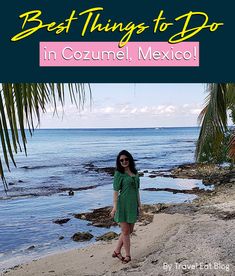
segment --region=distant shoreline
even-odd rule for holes
[[[119,130],[128,129],[133,130],[144,129],[142,130],[151,129],[172,129],[176,128],[180,129],[185,128],[191,128],[189,129],[196,128],[201,128],[198,126],[179,126],[174,126],[170,127],[171,126],[167,127],[135,127],[137,128],[133,127],[132,128],[128,127],[118,128],[120,127],[112,128],[105,128],[101,127],[95,128],[91,127],[93,128],[38,128],[34,130]]]

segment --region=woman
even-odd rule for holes
[[[133,231],[135,222],[137,221],[140,206],[139,185],[139,177],[136,169],[134,160],[131,154],[128,151],[124,150],[118,154],[116,161],[116,171],[115,171],[113,187],[114,189],[113,204],[113,208],[111,212],[111,217],[113,217],[116,222],[120,223],[121,231],[122,231],[115,249],[112,256],[120,259],[123,263],[127,263],[131,261],[130,248],[130,235]],[[121,254],[122,245],[124,247],[126,255],[124,258]]]

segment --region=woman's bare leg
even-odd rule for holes
[[[123,234],[121,233],[118,240],[117,247],[116,245],[115,252],[117,253],[121,252],[121,251],[123,244]],[[134,223],[132,224],[128,224],[129,228],[130,234],[133,232],[134,228]]]
[[[126,254],[126,256],[130,256],[130,227],[128,223],[124,222],[121,223],[122,234],[122,238],[123,244]]]
[[[115,249],[116,254],[117,253],[121,252],[121,249],[123,245],[123,239],[122,232],[119,237],[117,245]]]

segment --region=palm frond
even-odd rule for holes
[[[76,105],[79,109],[83,109],[87,96],[87,91],[91,100],[91,90],[89,84],[78,83],[74,84],[70,83],[69,84],[57,83],[4,83],[0,85],[0,136],[2,148],[1,154],[6,166],[10,171],[10,160],[16,166],[14,158],[14,154],[23,149],[27,156],[27,146],[26,127],[29,131],[30,135],[32,135],[35,128],[40,125],[41,114],[45,112],[49,105],[52,105],[56,114],[57,110],[58,104],[64,107],[65,101],[65,93],[69,93],[71,102]],[[0,176],[3,181],[4,187],[7,190],[7,184],[4,175],[4,169],[1,157],[0,160]]]
[[[228,147],[229,147],[229,156],[233,161],[234,163],[235,159],[235,132],[234,132],[230,139]]]
[[[214,161],[218,161],[221,155],[222,147],[226,148],[224,155],[229,151],[229,147],[227,148],[225,144],[228,138],[228,111],[230,111],[232,115],[235,115],[235,83],[213,83],[207,85],[207,89],[208,95],[205,101],[205,106],[198,117],[198,121],[201,126],[195,154],[196,160],[200,162],[206,158],[208,162],[209,156],[213,157]]]
[[[214,153],[219,152],[222,143],[225,138],[225,133],[227,129],[227,101],[226,94],[227,96],[226,84],[220,84],[222,83],[217,84],[213,83],[208,85],[207,88],[209,93],[205,101],[205,106],[199,115],[198,120],[201,127],[197,143],[195,155],[198,162],[202,161],[207,153],[208,152],[213,151]]]

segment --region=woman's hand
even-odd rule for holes
[[[116,211],[116,209],[114,207],[110,213],[111,218],[114,218]]]

